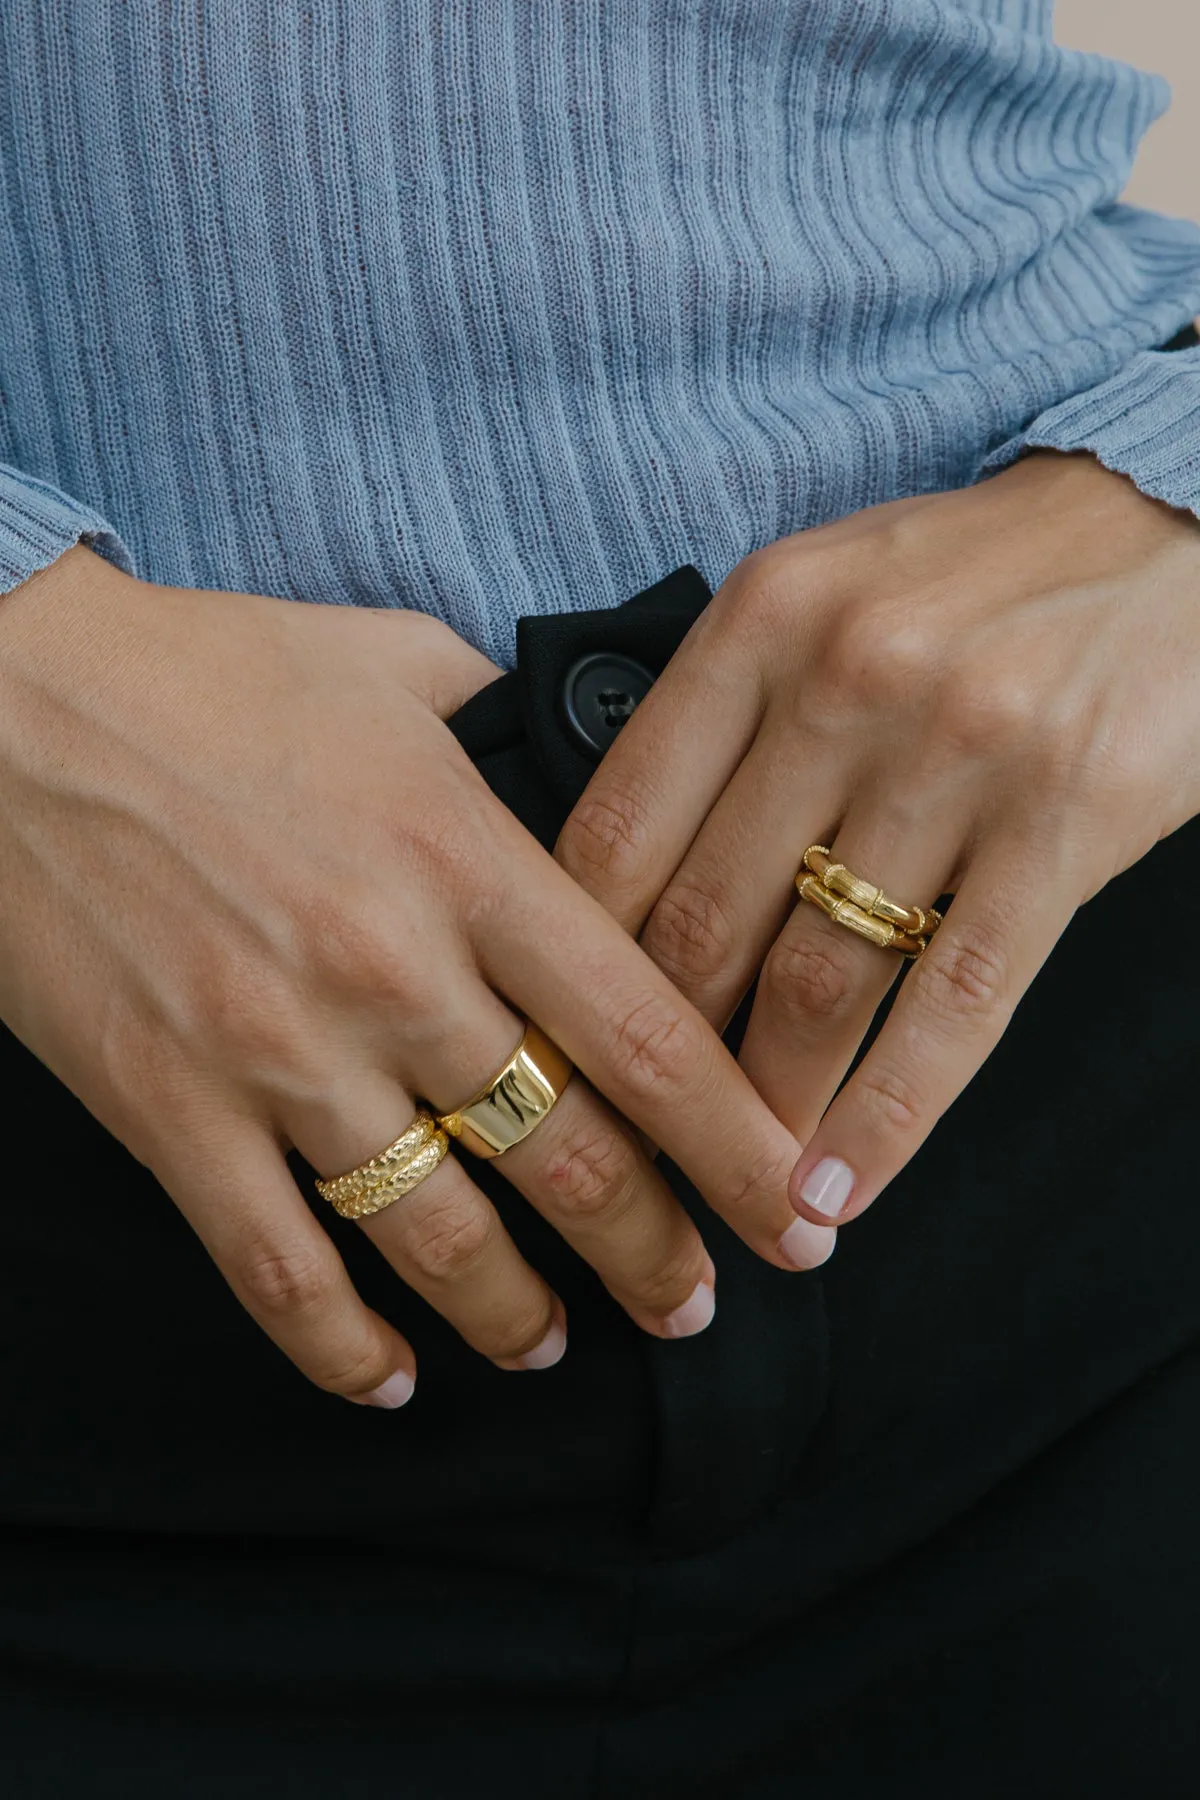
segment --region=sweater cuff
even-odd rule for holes
[[[8,592],[35,572],[49,565],[81,539],[126,571],[133,574],[132,560],[118,534],[101,515],[55,488],[0,463],[0,594]]]
[[[1027,449],[1048,448],[1063,451],[1091,451],[1107,468],[1130,477],[1143,492],[1172,506],[1200,514],[1200,348],[1179,351],[1138,353],[1119,373],[1103,383],[1042,413],[1024,430],[993,451],[981,468],[981,475],[993,474],[1012,463]]]

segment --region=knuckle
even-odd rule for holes
[[[669,886],[660,898],[642,935],[642,946],[660,968],[674,980],[710,981],[720,974],[735,948],[734,924],[721,901],[710,891],[689,883],[677,882]]]
[[[287,991],[281,981],[248,980],[213,985],[204,997],[204,1037],[212,1055],[228,1069],[256,1087],[274,1088],[282,1082],[291,1086],[293,1079],[319,1074],[311,1034],[305,1030],[297,995]]]
[[[794,617],[796,604],[794,594],[795,571],[791,558],[777,545],[766,545],[748,554],[722,585],[714,604],[721,623],[735,634],[748,626],[761,638],[762,633]]]
[[[854,947],[831,932],[812,928],[824,922],[804,919],[783,933],[770,952],[763,974],[770,998],[786,1016],[797,1019],[821,1018],[832,1022],[842,1018],[850,1009],[855,992],[854,965],[851,953]]]
[[[488,1250],[492,1237],[491,1215],[487,1208],[476,1203],[472,1197],[456,1194],[447,1197],[429,1198],[414,1204],[420,1189],[406,1198],[400,1249],[423,1275],[436,1281],[455,1280],[472,1270]]]
[[[324,907],[314,938],[315,959],[326,980],[341,992],[351,996],[365,995],[408,1004],[421,984],[420,957],[414,957],[404,943],[395,913],[384,914],[376,893],[353,898],[344,895],[340,904]]]
[[[995,665],[986,668],[960,667],[943,683],[934,708],[934,729],[941,743],[964,754],[991,753],[1016,743],[1024,745],[1041,734],[1043,723],[1036,686],[1017,670],[1005,670]]]
[[[631,1144],[615,1127],[582,1125],[556,1147],[545,1167],[543,1179],[559,1209],[579,1220],[621,1211],[634,1198],[637,1166]]]
[[[749,1153],[742,1164],[742,1171],[735,1185],[721,1199],[722,1209],[727,1211],[736,1226],[737,1215],[765,1210],[772,1215],[780,1212],[781,1202],[787,1213],[779,1216],[790,1216],[791,1210],[786,1198],[788,1179],[795,1161],[795,1156],[785,1157],[769,1151],[756,1156]]]
[[[888,1064],[872,1068],[865,1066],[858,1078],[857,1099],[867,1115],[877,1127],[882,1127],[889,1135],[914,1136],[923,1133],[924,1109],[920,1093],[909,1076]]]
[[[461,805],[448,805],[445,792],[431,787],[424,792],[410,792],[406,798],[402,825],[397,828],[394,840],[396,854],[403,862],[407,883],[418,882],[427,890],[440,894],[459,891],[471,881],[477,871],[479,854],[476,809],[463,793]]]
[[[305,885],[292,897],[291,907],[303,957],[314,966],[335,974],[343,971],[352,980],[361,963],[365,943],[370,934],[366,921],[376,910],[371,885],[360,877],[343,879],[335,883]]]
[[[995,933],[979,923],[950,937],[943,944],[938,937],[913,970],[916,997],[933,1016],[953,1023],[991,1015],[1002,1008],[1007,986],[1006,958]]]
[[[288,1066],[305,1042],[301,1023],[302,1003],[280,966],[268,955],[215,933],[195,934],[190,941],[186,982],[176,994],[168,1023],[176,1051],[213,1065],[251,1073]],[[167,1047],[160,1033],[155,1048],[161,1052]],[[115,1047],[120,1048],[123,1036],[118,1025]]]
[[[336,1286],[335,1252],[323,1253],[312,1246],[296,1246],[260,1250],[243,1261],[239,1271],[240,1289],[255,1311],[269,1318],[282,1319],[320,1313],[332,1300]]]
[[[676,1091],[686,1087],[698,1074],[700,1063],[698,1034],[677,1007],[662,995],[647,994],[617,1018],[612,1042],[612,1065],[620,1085],[633,1096],[662,1100],[664,1089]]]
[[[1064,819],[1119,813],[1135,817],[1150,798],[1139,763],[1137,748],[1105,719],[1058,716],[1051,719],[1038,747],[1039,820],[1052,819],[1054,836],[1060,835]]]
[[[172,1039],[129,1028],[127,1021],[102,1020],[89,1046],[93,1054],[92,1080],[100,1101],[91,1101],[91,1109],[134,1157],[162,1180],[170,1164],[169,1150],[183,1140],[195,1122],[191,1112],[196,1083],[195,1067]],[[72,1072],[63,1072],[62,1078],[74,1087]]]
[[[586,885],[590,881],[619,886],[634,880],[643,865],[651,845],[651,834],[644,808],[634,793],[608,796],[600,792],[584,792],[563,829],[558,844],[558,859],[571,875]]]
[[[862,709],[890,708],[908,699],[927,678],[936,653],[928,621],[917,607],[875,600],[846,604],[834,615],[825,649],[826,675],[833,695]]]

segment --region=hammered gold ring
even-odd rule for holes
[[[317,1191],[343,1217],[357,1219],[379,1212],[413,1190],[438,1167],[449,1149],[447,1135],[428,1111],[420,1109],[407,1129],[381,1152],[346,1173],[326,1179],[318,1178],[315,1183]]]
[[[536,1026],[528,1022],[520,1043],[502,1067],[470,1100],[436,1119],[438,1127],[477,1157],[493,1158],[526,1138],[553,1108],[571,1076],[574,1067],[562,1051]]]

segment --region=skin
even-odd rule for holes
[[[255,1320],[314,1383],[346,1398],[394,1408],[411,1394],[416,1355],[395,1326],[364,1305],[284,1161],[291,1146],[327,1176],[376,1154],[411,1122],[418,1093],[441,1111],[464,1102],[507,1060],[532,1016],[578,1065],[553,1113],[503,1159],[503,1173],[589,1263],[638,1324],[657,1336],[686,1335],[710,1317],[714,1269],[698,1232],[649,1160],[638,1133],[665,1147],[746,1242],[780,1268],[811,1268],[830,1253],[834,1232],[795,1219],[786,1188],[799,1148],[695,1009],[594,898],[584,893],[494,797],[443,722],[498,671],[450,630],[425,616],[163,587],[131,579],[80,546],[0,601],[0,1012],[5,1023],[162,1182]],[[519,1254],[463,1161],[451,1154],[415,1192],[361,1225],[401,1279],[437,1308],[477,1350],[507,1369],[545,1367],[563,1351],[563,1303]]]
[[[805,1145],[789,1187],[799,1215],[847,1222],[862,1213],[908,1161],[996,1044],[1024,992],[1078,907],[1200,809],[1200,527],[1087,457],[1039,453],[973,490],[896,502],[763,548],[736,568],[606,758],[566,825],[555,853],[566,870],[614,916],[707,1019],[719,1027],[762,970],[741,1064],[775,1113]],[[868,944],[797,898],[792,883],[806,845],[830,845],[835,859],[905,903],[926,906],[952,893],[946,920],[910,973],[881,1032],[849,1082],[842,1081],[878,1005],[904,964],[898,954]]]

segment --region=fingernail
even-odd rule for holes
[[[364,1395],[359,1397],[363,1403],[376,1407],[388,1409],[396,1409],[406,1404],[413,1395],[415,1384],[413,1378],[403,1370],[397,1370],[380,1386]]]
[[[715,1314],[715,1294],[713,1288],[704,1282],[699,1282],[688,1299],[663,1319],[662,1328],[665,1335],[672,1338],[680,1338],[697,1334],[708,1326]]]
[[[555,1320],[543,1339],[534,1349],[521,1355],[518,1359],[522,1367],[532,1370],[546,1369],[557,1363],[566,1351],[567,1335],[563,1325]]]
[[[796,1269],[807,1272],[819,1267],[828,1260],[836,1246],[837,1234],[835,1229],[818,1227],[798,1217],[783,1233],[778,1244],[779,1251]]]
[[[843,1211],[853,1192],[854,1175],[849,1166],[839,1159],[827,1156],[817,1163],[808,1173],[799,1187],[799,1196],[810,1207],[828,1216],[837,1216]]]

